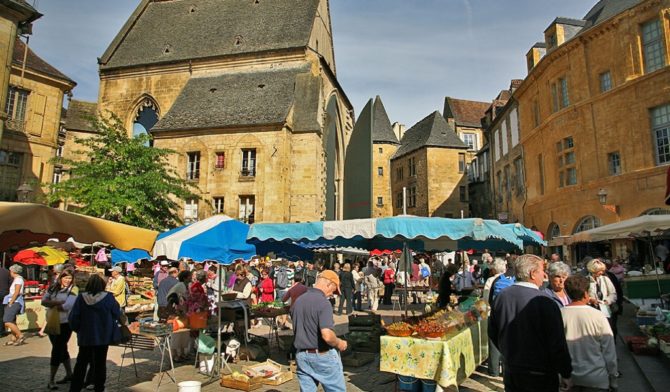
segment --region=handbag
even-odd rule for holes
[[[59,310],[55,307],[50,307],[47,312],[46,318],[47,322],[45,327],[44,332],[49,335],[60,335],[61,332],[60,327],[60,319]]]

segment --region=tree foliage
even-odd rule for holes
[[[74,159],[57,158],[57,162],[69,169],[69,177],[57,184],[50,184],[49,203],[64,201],[78,206],[81,213],[109,220],[155,230],[161,230],[177,226],[182,223],[177,214],[179,206],[178,201],[192,198],[199,199],[197,195],[193,193],[194,187],[178,175],[168,162],[168,157],[175,152],[168,149],[148,147],[151,137],[144,133],[131,138],[119,118],[110,113],[110,118],[99,117],[88,119],[97,133],[89,138],[75,138],[76,143],[82,147],[73,153],[78,157]]]

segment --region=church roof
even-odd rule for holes
[[[97,116],[97,103],[71,99],[69,103],[68,108],[65,112],[64,119],[64,126],[66,130],[73,131],[96,132],[96,130],[92,128],[89,118]]]
[[[150,131],[154,132],[195,129],[213,129],[237,126],[249,126],[284,123],[291,108],[298,98],[295,90],[302,92],[307,84],[307,90],[319,85],[303,80],[302,76],[310,74],[307,66],[279,70],[263,70],[254,72],[234,73],[203,77],[195,77],[189,80],[168,112]],[[303,119],[300,123],[308,123],[304,119],[308,117],[316,118],[316,114],[308,116],[303,113],[296,113],[296,117]],[[304,109],[296,108],[296,112]]]
[[[100,69],[185,61],[239,54],[303,47],[307,46],[315,18],[319,0],[185,0],[162,1],[143,0],[107,49],[100,60]]]
[[[437,110],[420,121],[411,128],[406,131],[401,141],[401,145],[391,159],[395,159],[424,147],[439,147],[463,149],[467,149],[467,147],[457,135],[454,129]]]
[[[30,69],[55,78],[70,84],[76,85],[76,82],[45,61],[34,53],[29,46],[28,49],[26,59],[26,68]],[[24,42],[20,39],[16,37],[12,61],[12,64],[22,68],[23,62],[26,46]]]
[[[445,100],[444,114],[445,118],[454,118],[456,125],[482,128],[481,120],[491,103],[458,99],[450,97],[446,97]]]
[[[398,138],[394,132],[390,121],[380,97],[377,94],[373,106],[373,124],[372,135],[373,143],[384,143],[399,144]]]

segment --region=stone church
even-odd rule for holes
[[[177,172],[198,188],[201,200],[186,200],[183,210],[184,220],[192,222],[221,212],[244,221],[289,222],[342,218],[344,156],[354,121],[353,108],[337,80],[328,0],[142,0],[99,60],[100,83],[98,109],[102,113],[112,112],[121,118],[130,133],[149,132],[153,137],[153,146],[175,150],[169,162]]]

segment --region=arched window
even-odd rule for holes
[[[579,223],[577,225],[573,233],[573,234],[576,233],[588,230],[595,228],[600,227],[602,224],[599,218],[591,215],[592,216],[587,216],[581,219]]]
[[[150,97],[145,97],[141,102],[138,108],[133,125],[133,136],[137,136],[141,134],[148,134],[152,127],[158,122],[159,116],[158,110],[155,102]]]
[[[560,237],[560,226],[553,222],[549,225],[549,228],[547,232],[548,234],[548,240],[554,239],[555,238]]]
[[[670,209],[658,208],[652,208],[642,213],[641,216],[646,215],[670,215]]]

